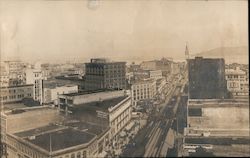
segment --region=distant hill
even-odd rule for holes
[[[244,46],[240,47],[223,47],[212,49],[213,50],[204,51],[200,53],[191,56],[200,56],[208,58],[224,58],[226,63],[234,63],[234,62],[242,64],[247,64],[248,62],[248,56],[249,56],[248,52],[248,48],[247,46]]]

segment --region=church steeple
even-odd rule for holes
[[[187,42],[186,42],[185,55],[186,60],[190,59],[189,58],[189,51]]]

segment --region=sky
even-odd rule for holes
[[[125,60],[130,61],[147,60],[164,57],[171,57],[175,59],[184,59],[185,44],[188,43],[190,54],[194,54],[219,47],[238,46],[248,46],[248,14],[247,1],[234,0],[228,1],[188,1],[182,0],[178,1],[166,0],[68,0],[33,1],[23,0],[0,0],[0,34],[1,60],[17,58],[27,61],[32,61],[36,60],[45,61],[64,61],[68,60],[85,61],[91,58],[100,57],[110,58],[114,60]]]

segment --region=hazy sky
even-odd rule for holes
[[[247,45],[248,41],[247,1],[188,1],[146,0],[102,0],[95,3],[91,3],[86,0],[50,1],[30,1],[0,0],[1,40],[1,59],[19,57],[25,60],[70,60],[74,59],[81,60],[85,60],[92,57],[110,57],[116,60],[139,60],[166,57],[172,57],[176,59],[184,58],[185,43],[187,40],[189,47],[191,55],[192,54],[222,46],[240,46]]]

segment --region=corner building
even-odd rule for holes
[[[106,59],[91,59],[91,62],[85,64],[85,71],[86,69],[85,76],[85,89],[88,90],[107,89],[125,89],[126,87],[126,62],[113,62],[109,61]]]

